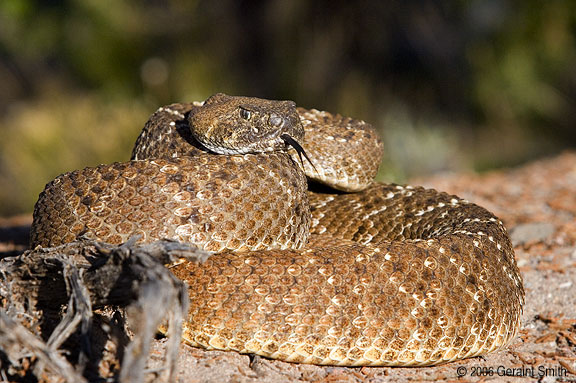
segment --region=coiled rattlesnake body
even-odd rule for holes
[[[183,339],[194,346],[250,353],[293,362],[335,365],[431,365],[491,352],[508,344],[518,329],[525,295],[510,241],[502,222],[483,208],[452,195],[418,187],[372,183],[381,154],[381,144],[372,128],[363,122],[314,110],[297,109],[293,103],[215,94],[204,103],[176,104],[159,109],[150,119],[136,143],[131,162],[103,165],[65,174],[48,184],[35,207],[31,245],[52,246],[75,240],[80,235],[117,244],[138,233],[144,242],[168,237],[193,242],[216,253],[204,264],[182,263],[170,269],[189,284],[190,308]],[[311,178],[344,192],[309,192],[301,166]]]

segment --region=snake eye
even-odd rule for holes
[[[246,120],[249,120],[251,117],[251,112],[248,110],[241,107],[240,108],[240,117]]]

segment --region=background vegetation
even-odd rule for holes
[[[568,0],[535,1],[487,0],[458,1],[408,0],[400,1],[288,0],[251,1],[119,0],[1,0],[0,11],[0,216],[30,212],[44,184],[63,171],[128,159],[131,146],[148,116],[160,105],[180,101],[201,100],[216,92],[295,100],[299,105],[339,112],[372,122],[380,131],[387,144],[385,175],[397,182],[414,175],[439,171],[481,170],[515,164],[576,145],[576,2]]]

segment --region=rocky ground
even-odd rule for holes
[[[453,193],[486,207],[502,219],[510,230],[515,247],[518,264],[523,277],[526,291],[526,304],[520,334],[508,349],[486,356],[436,367],[418,368],[349,368],[298,365],[262,359],[252,359],[248,356],[225,352],[208,352],[182,345],[179,356],[179,382],[335,382],[442,381],[446,382],[491,381],[525,382],[535,380],[543,382],[561,381],[576,383],[576,153],[567,152],[553,158],[537,161],[519,168],[482,174],[447,174],[413,180],[413,184],[419,184]],[[31,216],[0,219],[0,256],[14,255],[25,249]],[[166,339],[156,339],[152,347],[148,376],[152,380],[160,367]],[[5,377],[0,373],[0,382]]]

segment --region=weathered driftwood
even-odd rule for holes
[[[0,379],[8,381],[32,374],[40,380],[55,381],[86,382],[86,367],[90,360],[100,360],[103,355],[93,355],[94,334],[103,332],[93,323],[94,310],[110,307],[125,310],[133,337],[125,349],[119,348],[120,371],[114,371],[121,382],[140,382],[144,380],[145,367],[152,339],[168,312],[168,341],[163,374],[168,381],[172,381],[180,341],[181,325],[189,307],[185,285],[163,266],[184,259],[202,262],[209,254],[192,246],[172,241],[161,241],[146,245],[136,245],[134,239],[121,246],[116,246],[85,240],[53,248],[28,251],[18,256],[0,259]],[[73,357],[62,357],[63,350]]]

